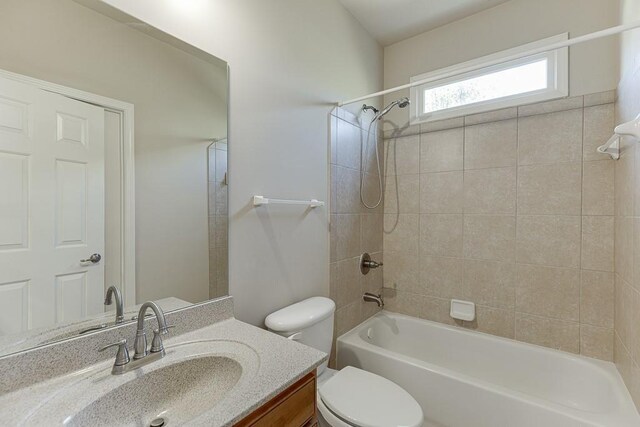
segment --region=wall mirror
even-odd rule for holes
[[[134,319],[137,305],[154,300],[167,312],[227,294],[227,164],[228,66],[225,62],[95,0],[4,0],[0,6],[0,356],[100,330]],[[118,300],[122,301],[122,314],[117,313]]]

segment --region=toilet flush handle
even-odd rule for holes
[[[298,332],[286,337],[289,339],[294,341],[298,341],[302,335],[302,332]]]

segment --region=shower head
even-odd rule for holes
[[[410,105],[410,101],[408,97],[403,97],[403,98],[396,100],[392,102],[379,113],[377,117],[378,120],[382,119],[382,117],[392,110],[396,105],[400,108],[404,108]]]

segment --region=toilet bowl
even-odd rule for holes
[[[317,369],[317,402],[320,426],[334,427],[420,427],[423,422],[423,413],[421,408],[412,396],[398,385],[378,375],[353,367],[346,367],[338,371],[327,368],[326,362]],[[313,297],[277,311],[267,317],[265,323],[269,330],[330,354],[332,344],[335,305],[332,300],[322,297]]]

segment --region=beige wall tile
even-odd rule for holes
[[[361,140],[363,132],[360,128],[342,120],[338,120],[337,129],[337,155],[336,164],[340,166],[347,167],[353,169],[359,170],[361,163]]]
[[[464,268],[463,299],[471,301],[478,305],[502,308],[514,308],[515,300],[516,263],[507,262],[484,261],[464,259]]]
[[[614,278],[613,273],[582,270],[581,275],[580,312],[580,323],[609,328],[614,328]]]
[[[633,360],[631,356],[624,347],[616,335],[614,338],[614,360],[618,369],[619,370],[624,381],[637,408],[640,407],[640,368],[637,363]]]
[[[630,284],[637,290],[640,292],[640,217],[633,217],[633,237],[633,271],[631,272],[633,280]]]
[[[633,330],[632,319],[632,308],[633,290],[630,285],[626,284],[617,273],[614,278],[615,293],[614,298],[614,326],[616,331],[625,347],[630,347],[631,343],[631,338]]]
[[[488,123],[465,127],[465,136],[464,159],[465,170],[470,169],[477,169],[516,166],[517,152],[517,138],[518,132],[517,119]]]
[[[398,127],[391,129],[385,129],[383,133],[385,139],[390,139],[415,135],[419,134],[421,132],[420,125],[410,125],[407,123],[403,126]]]
[[[613,271],[614,263],[614,216],[582,216],[582,238],[581,261],[581,268],[589,270]]]
[[[336,335],[339,336],[352,329],[360,323],[361,315],[361,305],[359,300],[353,303],[341,308],[336,311],[336,327],[337,331]]]
[[[605,143],[612,136],[614,128],[614,104],[606,104],[604,105],[593,106],[584,109],[584,127],[583,156],[584,160],[597,160],[608,159],[608,156],[601,154],[596,151],[597,147]]]
[[[409,291],[417,289],[419,285],[419,261],[418,254],[397,252],[385,250],[384,255],[384,269],[383,274],[384,288],[394,289],[400,291]]]
[[[493,122],[517,118],[518,114],[517,107],[512,107],[486,112],[465,116],[465,126],[469,126],[489,122]]]
[[[611,104],[615,102],[616,98],[616,90],[611,90],[609,91],[601,92],[590,94],[584,96],[584,107],[587,107],[604,104]]]
[[[360,204],[360,172],[358,171],[342,167],[337,167],[336,174],[337,178],[336,187],[337,200],[336,201],[336,212],[341,214],[352,213],[359,213],[361,209]]]
[[[329,292],[329,296],[337,305],[338,293],[338,277],[337,262],[330,262],[330,275]]]
[[[335,260],[340,261],[344,259],[356,257],[360,255],[360,215],[354,214],[337,214],[335,220],[336,255]]]
[[[615,215],[620,216],[629,216],[634,215],[634,197],[636,190],[634,185],[635,181],[634,178],[635,174],[634,155],[635,146],[631,146],[623,151],[619,160],[615,162],[614,182],[615,190]]]
[[[580,278],[580,271],[576,269],[570,269],[530,265],[518,264],[517,269],[516,302],[516,311],[540,316],[579,322]]]
[[[329,218],[330,250],[330,262],[333,263],[337,261],[337,219],[337,214],[330,214]]]
[[[384,193],[384,213],[420,213],[420,175],[416,174],[410,175],[394,175],[385,177]],[[369,201],[366,203],[371,203],[374,201]]]
[[[464,215],[464,256],[468,258],[503,261],[513,261],[515,258],[515,231],[516,221],[515,216],[477,215]]]
[[[420,132],[423,133],[433,132],[443,130],[455,128],[459,128],[464,126],[464,117],[458,117],[449,119],[441,120],[425,123],[420,125]]]
[[[351,258],[337,263],[337,299],[336,303],[339,308],[355,302],[361,298],[361,282],[360,284],[361,274],[359,268],[359,258]]]
[[[589,357],[597,358],[602,360],[609,361],[613,361],[613,329],[596,327],[588,325],[580,325],[580,354]]]
[[[420,255],[420,279],[419,286],[414,292],[426,295],[449,299],[454,298],[458,299],[462,298],[463,272],[463,259],[459,258],[453,258],[425,255]]]
[[[577,96],[575,97],[565,98],[549,101],[526,105],[518,107],[518,113],[520,117],[524,117],[532,115],[544,114],[574,109],[579,109],[583,107],[583,96]]]
[[[473,170],[468,170],[464,172],[464,212],[475,214],[509,214],[514,215],[516,210],[516,167],[509,167],[507,168],[497,168]]]
[[[398,290],[389,289],[385,288],[383,291],[383,296],[385,303],[385,310],[392,312],[399,313],[415,317],[424,317],[424,312],[426,308],[426,301],[428,297],[422,295],[405,292]]]
[[[517,340],[574,353],[579,353],[580,349],[580,327],[578,323],[564,321],[536,316],[520,313],[516,313],[516,319],[515,336]]]
[[[632,217],[616,217],[615,222],[615,233],[614,258],[615,270],[626,282],[631,284],[633,281],[633,229],[634,221]]]
[[[579,268],[580,264],[581,230],[581,216],[560,216],[546,215],[544,216],[518,216],[517,233],[517,261],[521,263],[563,267]]]
[[[464,132],[464,128],[457,128],[448,130],[421,134],[420,142],[420,169],[421,173],[430,172],[458,171],[463,169],[463,154]]]
[[[602,160],[604,161],[584,162],[583,166],[582,203],[582,211],[583,215],[614,215],[614,178],[615,174],[614,169],[614,162],[610,160]]]
[[[384,216],[381,214],[361,214],[361,247],[360,252],[366,252],[371,253],[382,252],[383,248],[383,228]]]
[[[221,216],[222,215],[227,215],[228,209],[228,186],[220,182],[215,182],[215,215]]]
[[[424,319],[452,325],[456,325],[456,321],[449,316],[449,300],[431,297],[407,292],[384,289],[385,309],[386,310]]]
[[[363,146],[361,156],[362,154],[362,162],[361,169],[377,176],[378,173],[376,161],[375,144],[377,140],[378,147],[378,158],[380,162],[381,172],[382,174],[384,171],[384,162],[383,164],[384,156],[384,140],[380,137],[376,138],[376,134],[374,130],[370,132],[368,141],[366,130],[362,130],[362,142]]]
[[[582,166],[581,162],[572,162],[570,163],[563,163],[523,166],[518,168],[518,215],[550,214],[571,215],[581,215],[581,184]]]
[[[330,117],[330,163],[334,166],[337,162],[337,155],[338,123],[338,119],[333,113]]]
[[[378,175],[376,174],[365,173],[363,178],[364,180],[364,184],[362,190],[362,195],[368,206],[374,206],[380,201],[379,205],[373,209],[370,209],[363,205],[360,200],[359,189],[359,180],[358,183],[357,193],[356,199],[360,207],[360,213],[383,213],[384,207],[384,197],[380,199],[380,181]],[[383,178],[383,194],[384,192],[384,176]]]
[[[208,185],[208,214],[211,215],[215,215],[216,213],[216,189],[217,183],[213,182],[209,182]]]
[[[384,285],[383,277],[384,273],[383,268],[379,268],[377,269],[370,269],[369,273],[365,275],[360,275],[361,280],[362,294],[366,292],[370,292],[375,294],[379,294]],[[374,252],[370,253],[372,260],[379,262],[385,262],[384,257],[382,252]]]
[[[515,337],[515,314],[512,310],[508,310],[482,306],[476,306],[476,319],[471,322],[466,321],[463,323],[464,327],[473,330],[512,339]]]
[[[384,157],[385,175],[404,174],[414,174],[419,173],[419,167],[420,135],[413,135],[411,136],[398,138],[387,140],[385,144]]]
[[[519,165],[524,165],[579,161],[582,157],[582,109],[572,110],[520,118],[518,120],[518,151]]]
[[[454,257],[458,257],[462,256],[463,237],[463,219],[462,215],[452,214],[422,214],[420,217],[420,255],[433,255]]]
[[[409,253],[417,255],[418,251],[419,233],[419,220],[420,216],[416,214],[384,214],[384,251]]]
[[[461,326],[463,322],[457,321],[450,316],[450,300],[426,296],[424,299],[424,308],[420,317],[427,320],[455,326]]]
[[[420,213],[463,213],[463,171],[455,171],[453,172],[445,172],[420,174]]]
[[[338,180],[337,173],[337,168],[335,165],[331,165],[330,170],[330,213],[337,213],[337,184]]]
[[[631,355],[636,363],[640,358],[640,334],[638,331],[638,325],[640,325],[640,293],[635,289],[631,288],[628,290],[629,298],[628,302],[629,310],[629,316],[630,320],[628,345],[627,347],[629,350]]]

